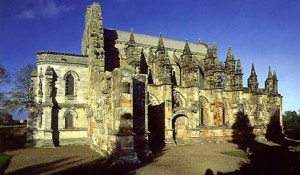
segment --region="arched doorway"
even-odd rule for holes
[[[188,118],[186,115],[182,114],[178,114],[174,116],[173,115],[172,122],[173,135],[173,139],[175,143],[176,144],[183,144],[187,138]]]

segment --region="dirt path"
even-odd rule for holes
[[[98,154],[87,146],[64,146],[66,147],[50,148],[30,148],[11,151],[5,153],[13,156],[11,160],[10,164],[7,170],[6,169],[6,174],[56,174],[62,174],[58,172],[68,172],[88,165],[87,171],[88,173],[89,169],[93,170],[95,164],[100,164],[101,160]]]
[[[237,157],[233,157],[220,154],[220,152],[225,151],[232,151],[237,150],[236,145],[228,143],[222,143],[218,144],[214,143],[208,143],[208,144],[188,146],[183,146],[167,147],[163,155],[157,158],[151,163],[146,166],[141,168],[137,170],[137,174],[145,175],[149,175],[153,174],[158,175],[178,174],[183,175],[187,174],[190,175],[200,175],[206,172],[211,170],[215,174],[218,172],[230,172],[238,169],[241,162],[247,162],[247,160],[242,158]]]
[[[107,174],[105,163],[96,152],[92,150],[87,146],[67,146],[69,147],[49,148],[30,148],[11,151],[5,153],[13,156],[10,164],[5,174]],[[157,157],[150,163],[136,170],[135,174],[142,175],[157,175],[161,174],[165,175],[172,174],[183,174],[196,175],[203,174],[210,169],[213,173],[234,171],[234,170],[238,169],[241,162],[247,162],[247,160],[242,158],[228,156],[220,154],[221,151],[232,151],[237,150],[237,146],[230,143],[208,143],[203,145],[183,146],[168,146],[161,155]]]

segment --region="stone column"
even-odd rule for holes
[[[145,84],[146,80],[146,76],[141,75],[137,75],[133,80],[133,131],[135,135],[134,138],[134,148],[137,152],[140,158],[147,157],[151,154],[150,150],[147,147],[147,141],[146,137],[147,133],[145,132],[146,130],[146,116],[145,118],[146,110],[146,94],[145,92],[146,88]]]
[[[126,77],[122,74],[121,70],[117,76],[120,76],[116,80],[117,87],[116,92],[120,94],[118,99],[119,107],[115,107],[116,114],[120,120],[119,129],[116,134],[116,139],[115,148],[112,154],[109,159],[110,166],[112,170],[120,172],[137,167],[141,163],[138,158],[134,148],[134,137],[135,133],[133,133],[133,119],[134,121],[133,114],[133,85],[131,77]]]
[[[165,119],[165,140],[168,142],[172,142],[173,133],[172,124],[172,118],[171,118],[173,113],[172,112],[172,100],[173,92],[172,85],[164,85],[163,88],[164,98],[165,110],[164,108],[165,115],[164,113]]]
[[[34,140],[36,140],[37,128],[37,121],[38,114],[34,103],[30,103],[28,108],[27,123],[27,136],[26,145],[30,146],[31,145],[35,145]]]
[[[42,120],[43,122],[42,126],[44,134],[44,139],[43,137],[44,141],[43,146],[50,147],[55,146],[53,145],[52,136],[52,117],[51,115],[52,105],[47,105],[49,106],[44,106],[43,109],[43,115]]]

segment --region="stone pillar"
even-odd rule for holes
[[[37,112],[34,103],[30,103],[28,108],[27,123],[27,137],[26,144],[27,146],[34,145],[35,145],[34,141],[36,140],[37,128]]]
[[[146,94],[145,92],[146,88],[145,84],[146,80],[146,76],[140,75],[139,75],[135,77],[137,78],[133,78],[133,132],[135,133],[134,140],[134,148],[138,154],[139,158],[143,158],[148,157],[151,153],[151,152],[147,147],[147,140],[146,138],[148,133],[145,133],[149,130],[147,129],[146,128],[146,116],[145,118],[146,112]]]
[[[116,90],[119,95],[119,99],[116,99],[119,105],[115,109],[116,113],[114,114],[119,115],[120,120],[119,129],[116,134],[116,139],[115,148],[112,154],[109,159],[110,167],[115,171],[122,173],[123,171],[137,167],[141,163],[138,158],[134,148],[134,137],[135,133],[133,133],[133,124],[134,126],[133,119],[134,121],[133,112],[133,85],[131,77],[126,76],[120,71],[116,80],[116,84],[118,88]],[[143,112],[137,112],[136,117],[140,117]],[[139,101],[135,104],[139,105]]]
[[[173,92],[172,85],[164,85],[163,88],[164,98],[165,110],[164,108],[165,115],[164,113],[165,119],[165,140],[167,141],[171,141],[173,136],[172,123],[172,118],[171,118],[173,113],[172,110],[172,100]]]
[[[51,147],[55,145],[53,145],[52,136],[52,116],[51,112],[52,110],[52,106],[48,105],[50,106],[44,106],[43,111],[43,116],[42,118],[43,122],[42,126],[44,134],[44,139],[43,137],[44,141],[43,146],[48,147],[48,146]]]

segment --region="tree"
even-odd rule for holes
[[[3,84],[3,83],[7,83],[8,81],[8,77],[7,73],[5,69],[1,64],[0,67],[0,85],[2,88]],[[3,94],[4,93],[0,92],[0,100],[4,99],[3,98]]]
[[[285,130],[289,130],[300,131],[300,113],[296,114],[298,113],[295,111],[287,111],[284,113],[283,122],[284,128]]]
[[[12,115],[11,115],[6,111],[2,109],[0,109],[0,126],[3,125],[8,124],[12,124],[13,122]]]
[[[31,64],[28,64],[17,71],[14,77],[14,86],[12,89],[8,91],[8,99],[4,101],[3,106],[8,110],[12,112],[21,112],[26,111],[29,103],[31,99],[30,99],[31,73],[35,68],[35,66]]]

